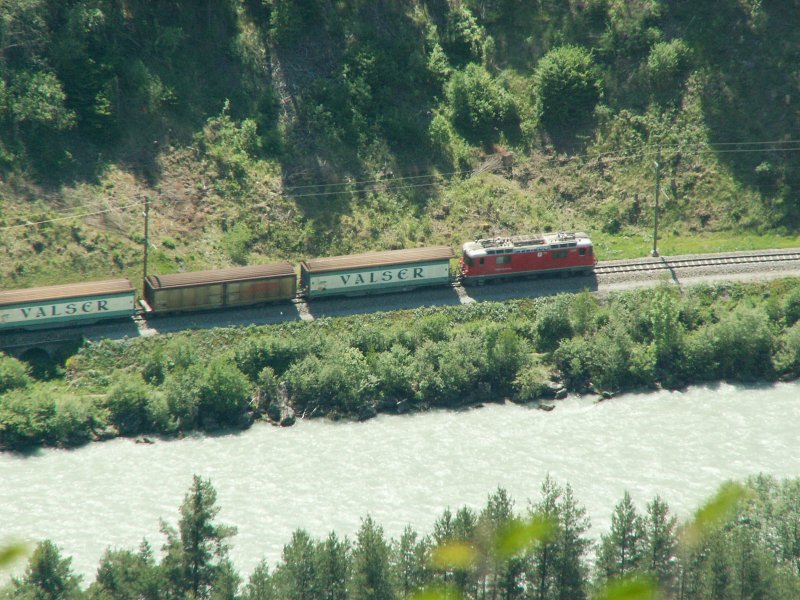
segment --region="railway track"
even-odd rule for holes
[[[696,258],[682,257],[673,258],[665,257],[631,261],[622,261],[611,263],[601,263],[596,266],[594,272],[598,275],[665,270],[732,265],[753,264],[764,264],[782,262],[800,261],[800,251],[794,250],[782,251],[742,253],[727,255],[708,255]]]

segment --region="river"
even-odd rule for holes
[[[629,394],[596,404],[593,398],[572,397],[558,403],[552,413],[514,405],[492,405],[463,412],[433,412],[408,416],[382,416],[364,423],[301,422],[287,430],[260,424],[243,433],[140,444],[121,439],[72,450],[41,450],[30,456],[0,455],[0,542],[10,538],[53,539],[69,557],[87,585],[93,578],[100,556],[107,547],[136,549],[144,537],[157,549],[163,542],[158,520],[176,525],[179,506],[195,474],[210,478],[218,493],[220,521],[240,528],[230,554],[245,578],[263,556],[273,566],[294,529],[303,527],[319,538],[332,530],[353,537],[362,517],[369,513],[395,538],[408,523],[426,533],[444,508],[466,504],[478,509],[499,485],[508,490],[521,510],[538,497],[540,484],[548,473],[561,483],[570,482],[592,521],[594,537],[609,528],[612,508],[627,489],[640,508],[658,493],[678,516],[687,516],[725,480],[763,472],[780,477],[800,476],[800,383],[753,388],[726,385],[691,388],[687,391]]]

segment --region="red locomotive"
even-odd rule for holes
[[[476,240],[464,244],[460,268],[464,284],[480,284],[488,280],[534,275],[538,273],[588,273],[592,271],[596,263],[591,240],[584,232],[560,232],[543,234],[535,236],[517,236]]]

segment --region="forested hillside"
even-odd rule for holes
[[[800,4],[795,0],[410,0],[402,3],[385,0],[6,0],[0,4],[0,275],[9,287],[140,272],[143,203],[149,197],[152,207],[153,270],[161,273],[283,258],[441,243],[456,245],[476,235],[583,227],[597,238],[601,258],[646,251],[652,216],[654,165],[660,148],[664,240],[698,240],[696,248],[714,248],[710,241],[760,233],[791,234],[798,221],[800,172],[796,166],[800,135]]]

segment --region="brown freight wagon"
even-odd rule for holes
[[[222,308],[247,306],[295,298],[297,275],[289,262],[280,262],[271,264],[162,275],[151,275],[146,277],[144,283],[144,296],[149,309],[154,313],[218,309]]]

